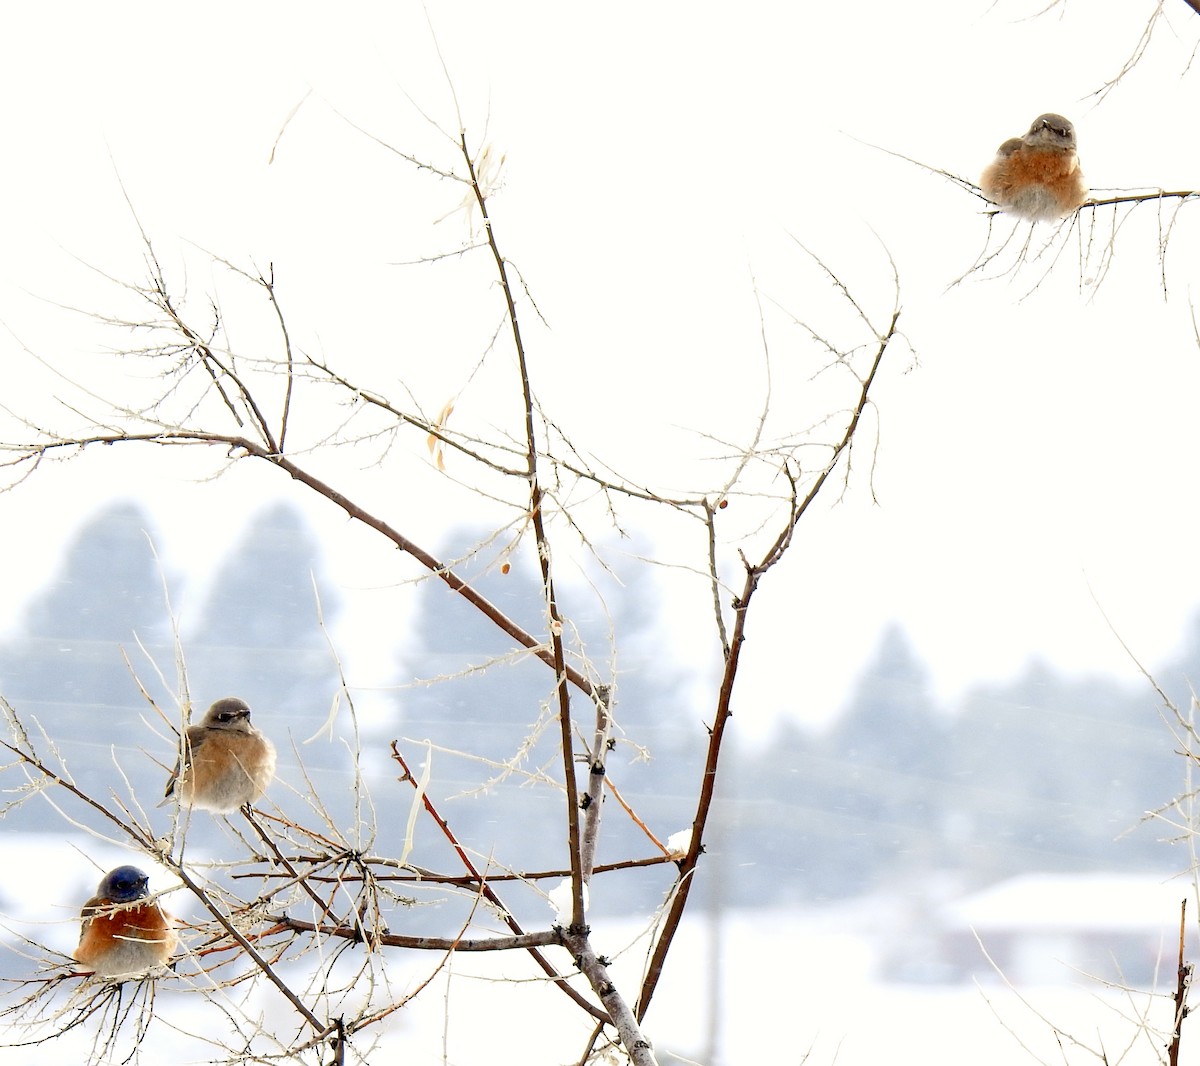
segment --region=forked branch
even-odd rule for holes
[[[745,635],[748,610],[762,576],[781,561],[791,543],[796,525],[807,511],[851,447],[863,414],[871,400],[870,393],[885,352],[895,337],[900,311],[896,309],[879,343],[867,373],[861,379],[861,387],[842,436],[834,447],[831,457],[803,498],[795,498],[781,530],[758,563],[744,562],[744,577],[741,592],[733,602],[733,623],[708,741],[706,760],[701,780],[689,847],[681,861],[674,892],[646,970],[637,1004],[637,1018],[644,1017],[659,981],[666,958],[683,916],[699,859],[703,851],[704,834],[714,798],[720,757],[725,731],[732,714],[732,701]]]

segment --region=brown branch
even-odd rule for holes
[[[548,615],[560,728],[561,757],[563,762],[572,896],[571,926],[582,930],[584,923],[582,855],[578,788],[576,779],[570,699],[563,641],[563,621],[558,607],[552,570],[550,544],[544,524],[543,491],[538,479],[538,446],[534,422],[535,407],[523,340],[505,260],[499,249],[487,204],[487,197],[479,182],[464,132],[460,137],[460,149],[467,165],[472,189],[478,205],[504,297],[521,382],[527,453],[527,472],[530,496],[530,512]],[[596,693],[587,693],[596,701]]]
[[[610,777],[605,777],[605,784],[607,789],[633,822],[638,826],[652,843],[661,850],[662,856],[657,856],[652,860],[636,860],[640,864],[660,863],[670,861],[675,858],[667,847],[663,844],[624,798],[615,784]],[[615,864],[595,866],[593,873],[604,872]]]
[[[439,813],[427,793],[422,793],[422,801],[426,810],[435,821],[469,872],[481,895],[498,908],[506,925],[518,936],[525,936],[524,930],[475,866],[449,826]],[[539,966],[569,998],[595,1018],[606,1021],[608,1016],[567,983],[567,978],[534,946],[527,949]],[[391,753],[404,772],[404,778],[417,787],[417,782],[398,748],[397,741],[391,743]]]
[[[716,509],[706,498],[704,502],[708,557],[708,574],[712,597],[714,614],[723,657],[728,658],[730,649],[727,628],[720,600],[721,586],[717,563],[716,543]]]
[[[902,160],[930,173],[943,177],[990,204],[978,185],[948,170],[931,166],[901,153],[857,138],[851,138],[868,147]],[[1150,193],[1091,200],[1086,201],[1080,208],[1092,207],[1123,203],[1138,203],[1169,198],[1189,199],[1200,196],[1200,190],[1180,190],[1172,191],[1160,190]],[[1200,14],[1200,0],[1183,0],[1187,4]]]
[[[581,672],[562,662],[561,640],[559,649],[553,654],[544,645],[437,559],[381,519],[366,511],[328,485],[282,456],[270,454],[261,448],[251,445],[249,452],[271,462],[342,509],[351,517],[382,534],[399,548],[413,557],[503,631],[587,695],[594,698],[594,685]],[[243,447],[251,442],[240,442],[236,444]]]
[[[262,956],[250,941],[232,922],[208,895],[207,891],[194,880],[182,865],[163,855],[162,860],[186,886],[225,931],[246,953],[263,974],[320,1036],[330,1031],[330,1027],[319,1020],[307,1006],[278,975],[269,961]]]
[[[896,333],[900,310],[895,309],[886,332],[881,336],[874,358],[867,374],[862,380],[859,395],[843,437],[835,447],[831,458],[813,484],[803,501],[793,508],[791,520],[755,569],[760,573],[764,573],[780,559],[788,546],[797,524],[817,497],[827,480],[837,466],[842,456],[851,446],[863,413],[868,404],[869,394],[885,351]]]
[[[248,805],[239,809],[243,816],[250,824],[260,839],[272,853],[273,861],[278,863],[317,907],[322,916],[329,915],[332,904],[323,900],[312,890],[307,875],[302,876],[280,851],[274,840],[262,827],[254,817],[251,807]]]
[[[497,626],[540,660],[557,670],[573,685],[590,698],[595,698],[595,686],[583,673],[568,664],[556,665],[556,655],[435,557],[380,518],[362,508],[333,488],[287,458],[246,437],[193,430],[165,430],[157,432],[105,434],[69,439],[55,440],[39,445],[11,446],[6,450],[22,452],[17,458],[0,464],[0,468],[32,461],[35,465],[45,456],[56,450],[81,449],[94,444],[109,445],[130,442],[147,442],[168,445],[206,444],[226,446],[254,458],[265,460],[340,508],[350,517],[382,534],[398,548],[414,558]]]
[[[1178,1066],[1181,1037],[1182,1024],[1188,1013],[1186,997],[1193,966],[1185,963],[1186,897],[1181,902],[1177,974],[1177,984],[1173,998],[1175,1006],[1171,1040],[1168,1049],[1168,1066]]]
[[[666,957],[680,924],[694,878],[694,873],[703,849],[703,837],[715,793],[717,772],[724,733],[732,713],[732,697],[744,641],[747,610],[762,576],[783,557],[797,525],[848,450],[869,400],[869,394],[885,351],[895,335],[900,311],[893,313],[888,329],[881,337],[871,365],[861,384],[859,395],[845,430],[830,459],[803,500],[794,502],[787,523],[758,564],[751,564],[744,559],[745,577],[741,593],[733,602],[734,621],[715,709],[688,852],[680,861],[676,887],[648,964],[637,1004],[637,1018],[643,1018],[659,980]]]
[[[374,934],[370,937],[371,943],[383,946],[426,950],[482,952],[535,949],[539,947],[558,945],[562,943],[560,931],[552,929],[538,932],[526,932],[503,937],[479,938],[410,936],[387,933]],[[358,925],[337,925],[307,921],[276,914],[270,918],[278,927],[298,932],[313,933],[340,938],[355,942],[362,942],[366,939]]]
[[[1086,200],[1078,210],[1113,205],[1126,204],[1137,204],[1160,201],[1166,199],[1174,199],[1187,200],[1200,198],[1200,190],[1179,190],[1173,191],[1159,190],[1153,192]]]
[[[35,754],[25,752],[6,742],[0,741],[0,747],[10,751],[26,764],[34,768],[55,784],[63,788],[124,832],[134,842],[149,854],[157,855],[154,837],[131,822],[126,822],[117,817],[105,806],[82,791],[73,783],[45,765]],[[15,721],[16,717],[10,706],[0,698],[8,713],[10,721]]]
[[[629,484],[623,480],[615,480],[602,476],[591,470],[554,456],[546,457],[556,466],[583,480],[590,481],[602,489],[623,495],[629,498],[657,504],[663,504],[679,510],[700,511],[704,506],[704,498],[700,496],[694,498],[664,496],[649,488]]]
[[[261,956],[247,938],[235,927],[202,886],[195,882],[185,868],[157,847],[153,838],[136,827],[121,820],[105,807],[48,767],[35,756],[0,740],[0,746],[9,751],[96,811],[124,832],[148,854],[158,859],[176,875],[233,940],[238,943],[267,978],[314,1029],[322,1031],[326,1028],[304,1003],[274,971],[270,963]]]
[[[389,1004],[369,1015],[361,1015],[353,1024],[354,1031],[376,1024],[401,1009],[424,991],[451,960],[463,933],[472,924],[481,897],[477,894],[456,939],[452,942],[452,946],[443,952],[441,960],[416,986],[405,993],[401,998],[392,1000]]]
[[[653,843],[662,849],[662,854],[598,864],[593,869],[593,874],[598,874],[659,865],[673,861],[665,848],[623,798],[612,787],[611,782],[606,782],[606,786]],[[460,887],[475,887],[480,883],[477,875],[456,875],[426,869],[406,863],[415,872],[408,874],[387,874],[373,875],[373,880],[379,883],[404,884],[439,884]],[[554,869],[550,870],[488,873],[486,881],[490,884],[511,881],[529,882],[553,879],[560,880],[570,876],[570,869]],[[304,875],[308,881],[330,883],[355,883],[363,878],[344,874],[321,874],[309,872]],[[249,873],[233,873],[232,878],[285,878],[287,874],[268,870]],[[337,861],[330,857],[312,856],[292,856],[290,862],[327,863]],[[364,865],[395,865],[395,860],[363,856],[359,861]]]
[[[274,453],[280,451],[266,419],[251,391],[234,368],[232,358],[227,365],[218,357],[211,347],[183,318],[169,295],[161,267],[147,237],[143,232],[143,237],[153,269],[153,295],[145,297],[166,314],[173,327],[184,339],[189,347],[199,358],[236,421],[241,425],[242,421],[231,400],[224,390],[219,377],[226,377],[234,383],[241,401],[250,415],[269,451]]]
[[[375,407],[394,417],[400,425],[408,424],[472,460],[506,477],[525,477],[524,471],[506,466],[474,449],[467,447],[464,441],[472,438],[456,436],[422,416],[415,416],[398,408],[383,397],[355,384],[313,356],[305,354],[305,358],[309,366],[317,371],[328,382],[345,389],[369,406]],[[478,444],[483,443],[500,453],[514,449],[484,441],[471,441]]]
[[[294,357],[288,327],[281,307],[278,302],[275,291],[273,262],[269,267],[269,279],[259,277],[258,281],[266,291],[277,320],[282,337],[286,359],[286,385],[282,405],[278,443],[278,451],[283,453],[288,427],[294,383]]]
[[[451,171],[441,169],[408,153],[403,152],[386,141],[358,125],[327,101],[324,101],[326,105],[340,119],[356,131],[390,152],[404,160],[420,170],[426,171],[438,177],[451,180],[456,182],[465,183],[465,179]]]

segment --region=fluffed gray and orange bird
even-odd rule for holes
[[[1072,123],[1060,114],[1048,113],[1038,117],[1023,137],[1006,140],[1000,147],[994,160],[984,171],[980,184],[983,195],[1007,213],[1032,221],[1054,221],[1071,213],[1087,200],[1088,194],[1077,156],[1075,131]]]
[[[250,723],[250,708],[244,700],[236,697],[225,697],[212,704],[199,724],[187,728],[181,766],[178,762],[166,787],[164,804],[176,793],[183,804],[217,813],[229,813],[258,799],[270,784],[275,771],[276,753],[272,742]]]
[[[100,882],[95,895],[81,909],[81,938],[73,956],[78,962],[94,971],[99,976],[112,978],[138,976],[167,963],[174,951],[177,941],[173,920],[159,905],[149,899],[148,876],[137,867],[126,865],[110,870]]]

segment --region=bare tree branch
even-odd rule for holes
[[[734,621],[712,723],[709,728],[708,752],[702,776],[688,851],[680,861],[674,894],[646,970],[636,1008],[637,1018],[644,1018],[660,978],[665,960],[683,915],[703,846],[704,835],[715,792],[720,754],[726,728],[732,715],[732,699],[743,647],[748,609],[762,577],[781,560],[791,542],[795,528],[851,446],[863,412],[870,400],[870,391],[886,350],[895,336],[900,312],[896,309],[880,341],[843,434],[830,459],[805,497],[794,504],[783,528],[757,564],[744,561],[745,576],[741,592],[732,604]]]

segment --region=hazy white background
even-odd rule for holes
[[[540,388],[552,409],[570,414],[582,442],[625,468],[643,462],[672,487],[693,485],[702,432],[745,440],[762,389],[755,289],[819,328],[843,328],[833,289],[814,280],[792,236],[826,258],[879,321],[892,307],[889,249],[901,278],[902,328],[918,358],[899,347],[886,361],[877,394],[881,432],[872,503],[861,464],[845,502],[804,522],[802,547],[768,583],[748,649],[737,730],[759,738],[781,712],[819,723],[834,715],[888,620],[904,625],[946,699],[976,680],[1009,677],[1035,654],[1065,669],[1133,674],[1091,596],[1149,666],[1171,655],[1199,604],[1195,410],[1200,364],[1192,316],[1200,204],[1186,206],[1171,237],[1163,298],[1156,208],[1139,208],[1118,232],[1116,264],[1100,286],[1076,239],[1043,282],[1041,269],[951,287],[986,244],[984,204],[944,179],[860,143],[871,142],[975,181],[998,144],[1050,109],[1076,121],[1084,170],[1094,189],[1200,186],[1193,59],[1200,20],[1177,1],[1141,63],[1100,103],[1093,94],[1133,53],[1154,3],[1064,5],[1033,19],[1042,2],[935,0],[915,5],[857,4],[490,4],[463,2],[428,7],[470,138],[506,154],[505,183],[492,205],[498,231],[552,328],[527,327]],[[169,271],[187,262],[189,292],[229,291],[230,280],[183,241],[246,265],[274,263],[296,341],[384,387],[404,381],[436,412],[479,356],[439,270],[387,265],[456,246],[468,235],[462,215],[427,225],[456,206],[462,191],[417,175],[334,113],[423,158],[452,158],[422,111],[453,132],[458,121],[423,9],[414,4],[214,3],[202,5],[45,3],[6,10],[0,29],[0,320],[0,405],[42,411],[61,386],[26,362],[21,345],[85,374],[115,337],[52,303],[107,311],[114,290],[85,264],[132,283],[143,280],[141,244],[121,184]],[[284,479],[243,467],[211,483],[215,459],[110,449],[45,472],[0,500],[2,626],[16,626],[25,600],[49,579],[78,521],[115,496],[134,495],[152,511],[185,622],[213,567],[267,497],[300,498]],[[796,948],[819,959],[820,990],[791,984],[777,1011],[730,998],[731,1045],[781,1054],[790,1034],[773,1029],[802,998],[826,1030],[794,1033],[793,1062],[815,1043],[821,1061],[878,1061],[872,1040],[925,1051],[924,1062],[1020,1056],[970,990],[940,1000],[881,994],[859,940]],[[305,503],[352,609],[344,641],[356,679],[384,677],[399,637],[394,583],[410,572],[326,505]],[[773,405],[781,418],[806,378],[787,362],[798,332],[769,309],[768,332],[779,366]],[[712,639],[686,604],[670,620],[679,659],[712,663]],[[413,538],[433,543],[453,516],[420,497],[392,517]],[[760,956],[730,959],[728,996],[785,986],[758,971]],[[668,979],[658,1014],[668,1032],[693,1009]],[[310,91],[267,165],[284,119]],[[489,400],[476,390],[464,399],[464,416]]]
[[[701,432],[746,438],[762,383],[755,287],[819,329],[840,315],[832,288],[813,283],[792,236],[826,258],[879,321],[891,310],[889,249],[900,275],[903,330],[920,360],[897,348],[876,393],[882,430],[872,504],[862,475],[844,503],[803,525],[804,548],[770,584],[749,650],[740,729],[758,735],[781,709],[818,722],[834,714],[888,619],[903,623],[945,697],[978,679],[1009,676],[1035,653],[1067,669],[1132,672],[1092,601],[1089,585],[1133,649],[1151,665],[1171,653],[1197,606],[1194,398],[1200,362],[1190,314],[1200,206],[1185,207],[1172,235],[1163,298],[1156,208],[1145,206],[1123,224],[1115,267],[1098,287],[1074,237],[1048,279],[1039,268],[949,288],[985,245],[983,203],[940,177],[859,143],[866,140],[975,181],[997,145],[1049,109],[1076,121],[1084,171],[1094,188],[1200,185],[1194,135],[1196,18],[1181,2],[1171,5],[1146,57],[1102,103],[1093,94],[1130,56],[1155,5],[1067,5],[1034,19],[1039,3],[910,5],[622,4],[589,9],[551,3],[431,5],[428,9],[470,138],[507,154],[495,225],[552,328],[527,327],[544,397],[572,416],[587,447],[673,475],[672,459],[691,456]],[[450,159],[445,141],[412,105],[454,132],[455,111],[423,9],[413,4],[216,3],[195,7],[53,3],[6,12],[0,43],[0,141],[5,147],[0,253],[0,399],[16,409],[48,386],[25,371],[18,345],[82,363],[119,339],[45,301],[107,311],[113,291],[82,262],[127,281],[142,281],[141,249],[120,182],[169,271],[188,258],[191,293],[231,284],[182,241],[246,265],[274,263],[295,339],[383,385],[404,380],[436,411],[479,353],[456,348],[457,305],[428,308],[441,269],[386,265],[455,246],[468,235],[463,215],[446,218],[432,247],[426,225],[458,204],[460,189],[423,177],[350,127],[333,110],[417,157]],[[0,498],[6,624],[50,574],[78,519],[117,494],[134,494],[153,511],[166,561],[196,590],[264,495],[296,496],[284,479],[242,470],[213,484],[192,483],[215,464],[108,450],[72,463]],[[311,504],[338,582],[362,593],[350,660],[371,676],[371,642],[388,651],[397,633],[374,623],[388,607],[393,555],[374,554],[331,508]],[[448,516],[405,512],[401,526],[432,542]],[[766,658],[786,655],[802,677],[786,696]],[[767,325],[781,363],[797,335],[777,314]],[[280,141],[274,164],[267,158],[290,110],[312,90]],[[694,634],[681,617],[674,628],[685,660]],[[777,380],[775,411],[790,401]]]

